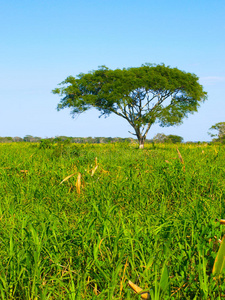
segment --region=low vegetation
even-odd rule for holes
[[[128,284],[129,281],[141,287],[143,291],[148,291],[152,299],[219,299],[225,295],[224,276],[217,278],[211,273],[219,247],[218,239],[222,239],[224,226],[214,220],[224,218],[225,210],[225,159],[225,147],[220,145],[208,145],[162,144],[148,145],[140,152],[135,145],[127,143],[99,144],[75,144],[59,141],[55,143],[16,143],[0,144],[0,167],[1,171],[0,190],[1,201],[0,206],[0,299],[140,299],[140,295],[134,293]]]

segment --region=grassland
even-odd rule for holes
[[[149,145],[142,151],[128,144],[89,145],[61,144],[42,146],[38,144],[20,143],[0,144],[0,299],[140,299],[140,295],[135,295],[127,284],[129,280],[149,291],[152,299],[221,299],[225,293],[224,277],[219,281],[214,279],[211,273],[218,248],[217,239],[223,237],[223,228],[215,219],[225,218],[225,147],[204,145],[178,145],[182,159],[178,154],[176,146],[172,145]],[[81,173],[81,184],[77,181]]]

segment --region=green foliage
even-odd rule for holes
[[[54,142],[53,139],[41,139],[39,148],[42,149],[48,149],[52,148]]]
[[[74,145],[75,146],[71,147],[71,139],[67,139],[63,140],[59,138],[55,140],[56,143],[52,155],[56,157],[69,156],[79,156],[80,152],[79,148]]]
[[[48,145],[53,145],[58,142],[73,143],[81,143],[79,144],[86,143],[92,144],[105,143],[136,143],[137,141],[136,139],[130,138],[126,138],[114,137],[116,138],[108,137],[76,137],[58,136],[54,138],[48,138],[42,139],[38,137],[28,136],[27,136],[23,139],[19,137],[0,137],[0,142],[2,143],[15,142],[21,142],[23,141],[35,143],[41,143],[40,147],[44,148],[49,146],[50,149],[52,147]],[[151,142],[151,140],[146,140],[146,142]]]
[[[156,143],[181,143],[183,142],[183,138],[181,136],[173,135],[166,135],[162,133],[159,133],[154,136],[153,141]]]
[[[215,139],[213,139],[213,142],[219,142],[225,144],[225,122],[220,122],[210,127],[212,128],[208,129],[211,131],[213,130],[214,131],[216,130],[217,131],[216,135],[215,133],[212,134],[211,132],[207,133],[212,137],[215,137]]]
[[[167,138],[173,143],[182,143],[183,141],[183,137],[176,135],[168,135]]]
[[[167,142],[168,139],[166,135],[162,133],[157,133],[159,134],[156,134],[153,138],[154,143],[163,143]]]
[[[132,299],[139,299],[127,285],[128,279],[136,283],[157,299],[221,299],[224,294],[224,273],[220,277],[221,283],[213,280],[212,269],[219,247],[214,236],[219,238],[223,236],[224,227],[214,222],[216,218],[223,218],[225,213],[224,146],[157,144],[157,150],[148,145],[143,151],[137,151],[134,145],[128,144],[124,148],[119,144],[77,144],[58,142],[49,147],[41,148],[29,143],[21,143],[0,144],[0,256],[0,299],[7,299]],[[76,185],[78,174],[81,173],[81,193],[77,194]],[[181,154],[185,165],[185,172],[177,153],[177,146]],[[59,154],[54,151],[58,147]],[[97,168],[94,173],[97,158]],[[78,156],[72,151],[79,152]]]
[[[221,276],[222,273],[225,266],[225,238],[223,237],[220,247],[215,260],[213,268],[213,275],[218,277]]]
[[[61,138],[60,137],[53,139],[54,138],[46,139],[42,139],[40,145],[39,144],[39,149],[52,149],[51,153],[51,157],[59,157],[72,155],[75,156],[79,156],[79,148],[74,145],[75,146],[71,147],[71,139],[69,138]]]
[[[0,137],[0,143],[9,143],[13,141],[12,137]]]
[[[23,139],[23,141],[28,142],[37,142],[41,141],[41,138],[39,137],[34,137],[31,135],[26,135]]]
[[[133,128],[136,136],[142,145],[145,141],[147,134],[152,124],[158,122],[163,126],[176,125],[182,123],[183,118],[188,116],[189,113],[196,112],[201,102],[206,99],[206,94],[203,90],[202,86],[198,83],[198,78],[195,74],[187,73],[176,68],[171,68],[164,65],[153,65],[147,64],[137,68],[119,69],[111,70],[104,66],[101,67],[97,70],[87,73],[78,75],[77,78],[70,76],[60,84],[64,87],[54,89],[53,94],[59,94],[62,98],[58,106],[58,110],[65,108],[70,108],[73,116],[84,112],[93,107],[99,110],[100,114],[107,116],[114,113],[128,121]]]

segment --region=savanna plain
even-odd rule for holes
[[[135,294],[128,284],[129,279],[149,293],[149,299],[222,299],[225,295],[225,286],[223,273],[218,279],[212,273],[213,266],[219,247],[218,239],[222,239],[225,227],[214,220],[225,218],[225,147],[221,145],[193,144],[166,144],[146,145],[144,150],[139,150],[138,146],[126,143],[100,144],[40,143],[22,143],[0,144],[0,299],[141,299],[141,295]]]

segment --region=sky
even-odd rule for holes
[[[225,121],[225,0],[219,0],[153,0],[116,0],[112,1],[102,0],[87,0],[83,1],[71,0],[10,0],[0,1],[0,136],[22,137],[29,135],[43,137],[67,136],[82,137],[134,137],[127,131],[132,131],[130,125],[120,117],[111,115],[107,118],[99,117],[99,113],[93,109],[73,119],[68,108],[59,112],[55,109],[60,100],[59,96],[52,93],[53,89],[69,75],[75,76],[98,68],[98,66],[105,65],[111,69],[134,67],[138,67],[145,63],[163,64],[196,74],[208,95],[208,100],[203,103],[196,114],[191,115],[179,126],[163,128],[156,124],[152,126],[147,136],[150,140],[158,133],[181,135],[185,141],[207,141],[212,140],[207,133],[210,127],[216,123]]]

